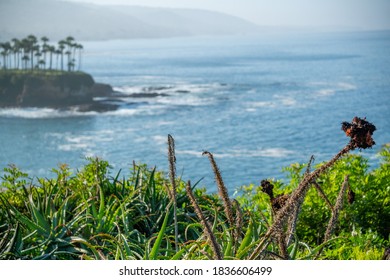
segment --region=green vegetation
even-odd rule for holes
[[[12,70],[20,70],[33,72],[35,71],[46,72],[55,70],[64,71],[64,66],[66,65],[68,71],[74,71],[81,68],[81,63],[83,46],[75,41],[73,37],[69,36],[65,39],[58,42],[57,46],[48,44],[49,39],[45,36],[40,39],[41,43],[39,41],[34,35],[30,35],[25,38],[21,39],[14,38],[9,42],[0,43],[0,47],[2,59],[0,66],[3,71]]]
[[[203,189],[177,178],[175,168],[176,161],[174,139],[168,135],[168,150],[169,176],[143,165],[134,165],[127,176],[122,176],[121,172],[111,177],[109,162],[96,158],[89,158],[89,162],[73,175],[67,164],[53,170],[55,179],[36,178],[31,179],[16,167],[11,165],[5,168],[2,177],[0,199],[0,259],[163,259],[167,260],[186,259],[381,259],[389,244],[390,224],[390,146],[384,146],[379,155],[382,161],[375,170],[369,170],[368,160],[361,156],[347,154],[351,150],[375,144],[371,137],[375,127],[364,120],[355,118],[351,124],[344,123],[343,128],[352,140],[329,162],[319,164],[311,171],[312,159],[306,164],[294,164],[284,169],[288,174],[289,181],[262,180],[261,186],[250,185],[238,188],[234,199],[230,199],[217,165],[211,153],[203,152],[209,160],[217,182],[218,194],[209,194]]]
[[[70,72],[62,72],[53,70],[49,72],[45,72],[43,77],[42,73],[30,73],[20,70],[10,70],[6,72],[0,70],[0,89],[6,88],[10,91],[15,90],[21,91],[26,83],[32,84],[43,83],[47,82],[48,83],[55,87],[69,87],[72,89],[78,89],[82,86],[91,87],[94,83],[92,76],[86,73],[80,71]]]

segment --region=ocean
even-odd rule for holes
[[[202,156],[203,150],[213,153],[227,187],[231,193],[240,185],[257,184],[265,178],[286,179],[282,168],[296,162],[306,163],[313,154],[317,163],[330,159],[349,141],[341,129],[341,121],[351,121],[354,116],[364,117],[378,127],[374,134],[375,146],[370,150],[352,152],[368,157],[371,166],[378,166],[377,153],[383,144],[390,143],[390,31],[372,32],[267,34],[254,36],[208,37],[83,42],[82,70],[91,74],[97,82],[108,83],[117,91],[126,94],[120,109],[104,113],[65,111],[46,108],[0,109],[0,169],[13,163],[32,177],[54,177],[52,169],[65,162],[75,171],[88,161],[84,157],[97,156],[108,161],[112,166],[111,176],[115,176],[120,169],[123,176],[128,176],[133,162],[143,163],[162,171],[168,171],[167,148],[167,135],[171,134],[175,140],[178,177],[195,182],[201,179],[200,186],[215,192],[214,176],[207,157]]]

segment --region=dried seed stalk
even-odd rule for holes
[[[231,202],[229,198],[228,192],[223,181],[221,174],[212,154],[208,151],[204,151],[202,155],[207,155],[210,161],[213,171],[215,175],[215,179],[218,187],[218,191],[221,198],[224,204],[224,210],[228,220],[229,224],[229,225],[232,229],[234,227],[234,223],[232,206]]]
[[[289,259],[289,255],[288,254],[286,240],[285,234],[282,229],[276,234],[277,236],[277,240],[279,248],[280,253],[284,260],[285,259]]]
[[[204,230],[205,233],[208,238],[209,244],[213,251],[214,255],[214,259],[218,260],[222,260],[223,256],[219,246],[213,233],[210,225],[207,221],[202,212],[195,198],[191,188],[191,184],[189,180],[186,186],[186,191],[194,210],[200,221],[203,226]]]
[[[243,216],[241,208],[239,203],[236,199],[232,199],[232,204],[235,210],[235,227],[234,236],[235,244],[237,244],[239,240],[242,231],[243,223]]]
[[[333,206],[328,198],[324,192],[319,184],[315,181],[313,183],[314,186],[317,190],[319,194],[325,201],[328,206],[332,212],[334,211]]]
[[[337,222],[340,211],[342,209],[343,205],[343,199],[344,197],[349,184],[348,179],[349,179],[348,175],[346,175],[337,198],[332,215],[325,233],[324,242],[328,241],[329,240]]]
[[[303,179],[296,189],[291,194],[285,205],[278,212],[276,216],[275,220],[273,224],[268,230],[259,244],[255,249],[249,258],[251,260],[256,258],[260,252],[264,251],[264,247],[265,241],[282,228],[285,218],[293,214],[293,211],[297,205],[298,202],[303,198],[306,193],[312,182],[316,179],[325,171],[334,164],[337,160],[350,151],[354,149],[354,147],[350,142],[341,150],[328,162],[306,176]]]
[[[176,166],[175,147],[175,143],[173,137],[170,135],[168,135],[168,151],[169,171],[171,184],[172,188],[170,192],[168,192],[169,196],[171,197],[171,201],[173,201],[174,217],[175,239],[175,249],[177,253],[178,251],[178,230],[177,209],[177,197],[176,180],[175,182],[176,176]]]
[[[306,195],[306,193],[302,195],[300,199],[297,203],[293,212],[293,215],[289,217],[288,224],[287,234],[286,243],[288,247],[292,243],[292,239],[296,230],[296,225],[298,220],[298,216],[300,212],[302,204]],[[311,166],[314,161],[314,156],[312,155],[309,160],[305,173],[305,177],[306,176],[311,173]]]
[[[332,212],[332,214],[327,227],[325,234],[323,243],[327,242],[330,238],[333,232],[333,231],[338,219],[339,213],[343,205],[343,199],[349,184],[348,180],[349,178],[347,174],[344,179],[344,181],[341,187],[340,191],[336,200],[335,206],[331,208]],[[323,246],[317,253],[315,258],[319,258],[317,257],[322,253],[323,249]]]

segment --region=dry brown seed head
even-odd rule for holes
[[[271,199],[273,199],[274,198],[273,191],[274,186],[267,180],[263,180],[261,181],[262,191],[267,194],[268,194]]]
[[[372,123],[368,122],[365,118],[363,119],[356,117],[354,117],[351,123],[343,122],[341,128],[347,136],[351,138],[350,142],[353,148],[358,148],[362,149],[371,148],[375,143],[372,137],[373,133],[376,129],[376,128]]]

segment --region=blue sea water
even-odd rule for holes
[[[121,168],[123,175],[128,175],[133,161],[147,164],[160,170],[168,170],[167,151],[167,134],[173,135],[176,143],[177,173],[184,179],[194,181],[204,178],[200,184],[213,192],[215,188],[213,174],[207,158],[201,155],[206,150],[214,154],[225,182],[231,192],[241,185],[260,182],[264,178],[285,178],[281,168],[295,162],[306,163],[313,154],[317,163],[329,159],[349,141],[340,128],[341,121],[351,121],[354,116],[365,117],[377,127],[374,137],[377,144],[369,151],[353,151],[369,157],[372,166],[379,164],[376,154],[382,145],[390,142],[390,31],[349,33],[302,33],[253,36],[185,38],[91,42],[82,42],[85,48],[81,69],[92,74],[97,82],[110,83],[116,90],[129,95],[122,100],[127,104],[114,111],[105,113],[65,111],[32,108],[24,109],[0,109],[0,168],[13,163],[31,176],[53,176],[51,169],[61,163],[66,163],[75,170],[86,163],[85,156],[97,156],[109,161],[113,167],[112,176]],[[144,97],[134,97],[138,93]]]

